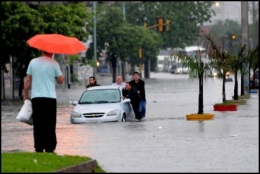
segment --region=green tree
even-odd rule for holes
[[[234,100],[238,100],[238,73],[241,67],[243,68],[242,70],[241,68],[242,73],[241,73],[242,75],[245,68],[244,64],[245,62],[245,58],[246,58],[248,57],[244,55],[246,50],[246,45],[245,45],[239,48],[239,50],[238,55],[232,55],[230,61],[230,67],[231,69],[234,73],[234,81],[235,79],[234,88]]]
[[[111,6],[112,7],[104,7],[104,10],[97,14],[97,50],[107,49],[107,60],[109,60],[110,61],[112,66],[113,82],[115,82],[116,76],[116,69],[117,61],[119,57],[117,53],[118,50],[123,48],[121,44],[122,44],[120,31],[122,30],[122,26],[126,23],[123,19],[123,14],[120,8]]]
[[[4,1],[6,2],[1,2],[1,38],[5,41],[1,46],[2,50],[4,50],[2,55],[4,60],[2,65],[0,66],[5,67],[5,63],[9,62],[11,56],[16,58],[16,62],[14,64],[15,71],[16,71],[20,78],[19,93],[20,98],[22,94],[23,84],[23,79],[25,75],[27,67],[29,63],[32,58],[39,55],[41,53],[37,50],[29,47],[26,41],[30,38],[36,34],[43,33],[57,33],[76,37],[84,41],[88,33],[89,28],[91,25],[92,13],[88,11],[84,4],[81,3],[65,5],[25,5],[19,2]]]
[[[13,2],[7,1],[5,2],[1,2],[1,40],[3,41],[1,45],[2,54],[1,57],[1,62],[2,69],[5,69],[5,64],[10,62],[10,57],[16,57],[18,61],[17,65],[18,70],[30,61],[26,59],[25,55],[31,54],[32,50],[28,49],[28,46],[26,42],[27,39],[40,32],[42,32],[42,28],[44,27],[43,19],[41,18],[41,14],[37,11],[32,9],[25,5],[19,2]]]
[[[258,45],[253,49],[248,49],[249,67],[249,72],[252,68],[253,74],[255,74],[254,73],[258,68],[259,70],[259,45]],[[251,89],[255,89],[255,82],[254,84],[255,79],[255,75],[254,75],[253,76],[253,80],[252,78],[253,83],[251,87],[253,88]]]
[[[231,61],[229,60],[233,58],[233,56],[230,52],[226,52],[221,49],[216,43],[210,35],[207,35],[206,38],[208,42],[209,46],[208,51],[210,62],[210,66],[215,69],[217,70],[218,75],[222,80],[222,102],[225,103],[226,103],[226,96],[225,85],[226,73],[231,69],[230,66]]]
[[[119,7],[115,6],[111,6],[109,7],[103,7],[103,10],[97,16],[97,50],[107,49],[107,55],[108,55],[107,59],[111,62],[113,71],[113,82],[115,82],[116,76],[116,68],[117,60],[119,59],[123,61],[127,61],[132,64],[139,64],[140,60],[138,57],[138,49],[143,46],[147,41],[151,41],[151,45],[156,45],[158,42],[154,41],[160,37],[156,37],[156,33],[152,33],[152,32],[144,28],[139,26],[135,26],[128,23],[123,19],[123,15],[122,11]],[[158,46],[156,50],[159,50]]]
[[[134,62],[134,64],[139,63],[143,64],[144,62],[144,73],[147,73],[149,69],[147,68],[149,67],[148,64],[150,60],[150,63],[151,71],[155,71],[157,66],[157,56],[159,53],[160,48],[161,48],[163,43],[162,38],[159,33],[153,30],[147,29],[143,30],[143,28],[140,30],[145,31],[143,33],[140,31],[138,36],[141,40],[142,44],[141,46],[142,50],[142,59],[138,58],[138,60]],[[138,56],[137,52],[135,52],[135,57]]]
[[[153,30],[149,30],[149,35],[146,36],[148,37],[144,37],[143,46],[142,44],[143,51],[143,55],[144,59],[145,67],[148,67],[148,63],[150,60],[150,63],[151,71],[155,71],[157,66],[157,56],[159,53],[159,51],[162,46],[163,42],[162,37],[160,37],[160,33],[157,32]],[[148,71],[148,69],[144,71]]]
[[[26,42],[27,39],[40,32],[42,32],[42,29],[44,26],[43,20],[39,12],[19,2],[13,2],[7,1],[5,2],[1,2],[1,36],[2,42],[1,46],[2,54],[1,58],[3,62],[1,64],[1,68],[6,71],[5,67],[6,63],[10,63],[10,57],[12,57],[12,64],[14,69],[15,75],[20,78],[19,91],[19,96],[22,96],[23,83],[23,79],[26,73],[26,70],[32,56],[38,55],[38,51],[29,48]]]
[[[206,50],[200,50],[198,47],[195,51],[195,57],[191,57],[187,55],[182,53],[181,51],[177,52],[177,55],[176,54],[170,55],[176,59],[176,56],[178,60],[179,59],[182,63],[183,67],[188,67],[189,69],[189,77],[192,78],[198,78],[199,80],[199,91],[198,114],[204,114],[204,110],[203,109],[204,105],[203,98],[203,74],[206,79],[206,75],[204,74],[209,71],[210,71],[211,68],[207,62],[209,61],[205,60],[206,56]]]
[[[198,38],[199,34],[199,29],[198,25],[210,20],[211,16],[215,14],[215,12],[209,8],[213,5],[213,1],[206,2],[204,1],[171,1],[167,2],[151,2],[132,4],[126,4],[126,17],[129,22],[136,25],[142,26],[145,21],[149,27],[157,24],[157,17],[162,17],[166,20],[170,20],[170,27],[168,31],[161,33],[161,35],[163,42],[162,48],[172,48],[183,47],[191,45]],[[153,29],[156,30],[156,27]]]
[[[93,15],[91,11],[82,3],[74,3],[76,4],[71,4],[63,5],[65,4],[49,5],[30,5],[30,7],[37,10],[41,15],[44,21],[45,25],[44,29],[43,27],[43,32],[47,34],[48,33],[57,33],[62,34],[67,36],[76,37],[80,40],[85,41],[87,38],[89,32],[92,28],[93,23],[92,21]]]

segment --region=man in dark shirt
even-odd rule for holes
[[[89,79],[89,84],[85,87],[87,88],[95,86],[100,86],[100,84],[97,84],[97,82],[94,76],[90,76]]]
[[[130,102],[133,108],[135,114],[135,118],[139,120],[141,120],[141,116],[139,112],[138,113],[140,101],[140,97],[136,90],[136,89],[131,86],[130,82],[126,82],[125,87],[122,91],[122,95],[124,96],[120,96],[124,99],[124,98],[128,98],[132,101]]]
[[[145,86],[145,82],[142,80],[141,80],[138,72],[134,72],[133,75],[133,79],[134,80],[130,81],[131,86],[135,88],[136,89],[138,94],[140,95],[141,99],[139,106],[139,110],[138,110],[142,116],[143,117],[145,117],[146,111],[146,103]]]

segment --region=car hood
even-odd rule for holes
[[[105,104],[85,104],[77,105],[77,110],[81,113],[86,113],[101,112],[105,112],[103,113],[109,112],[115,109],[119,109],[119,105],[121,104],[117,103],[107,103]]]

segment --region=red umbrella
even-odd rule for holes
[[[76,38],[74,37],[70,37],[59,34],[37,34],[28,40],[27,43],[31,46],[29,47],[37,48],[37,49],[51,53],[62,54],[74,54],[87,50],[87,47],[80,41]]]

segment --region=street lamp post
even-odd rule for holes
[[[246,1],[241,1],[241,5],[242,21],[241,19],[242,25],[242,30],[241,37],[242,35],[241,42],[242,40],[242,45],[246,45],[248,48],[248,28],[248,2]],[[249,94],[249,75],[246,75],[248,73],[249,74],[249,65],[250,64],[246,63],[243,65],[245,66],[245,70],[247,73],[244,73],[243,77],[241,77],[241,82],[243,79],[243,86],[241,88],[241,95],[244,94]],[[242,89],[243,87],[243,91]]]
[[[94,51],[94,54],[93,59],[95,63],[97,59],[97,49],[96,34],[96,1],[94,1],[93,4],[94,21],[93,36]],[[96,67],[93,67],[93,76],[96,76]]]
[[[123,81],[126,81],[126,76],[127,68],[128,66],[127,61],[125,61],[121,64],[123,65],[122,68],[123,66],[122,75]],[[122,5],[123,17],[125,21],[126,19],[126,13],[125,2],[123,2]]]

